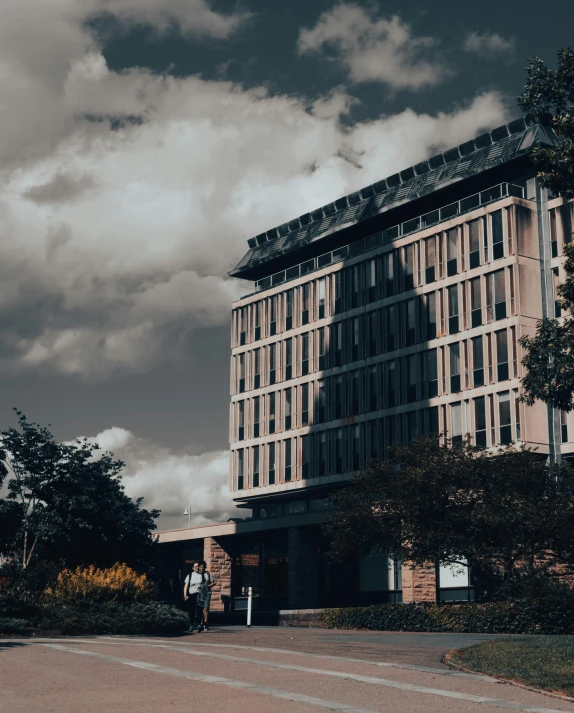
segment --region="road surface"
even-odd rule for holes
[[[187,713],[191,711],[221,713],[321,713],[325,710],[352,713],[483,713],[507,710],[547,713],[551,711],[574,711],[574,702],[560,700],[483,677],[453,671],[440,662],[445,651],[493,637],[474,635],[330,631],[316,629],[223,627],[209,632],[179,637],[75,637],[0,640],[0,712],[9,713]]]

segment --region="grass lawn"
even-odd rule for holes
[[[452,663],[471,670],[508,679],[534,687],[574,697],[574,636],[537,636],[492,640],[467,648],[454,651],[449,659]]]

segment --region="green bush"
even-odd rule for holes
[[[189,627],[189,620],[187,615],[176,607],[155,602],[130,604],[110,602],[96,604],[88,603],[65,604],[61,605],[47,604],[41,608],[40,628],[58,632],[65,635],[80,634],[158,634],[167,635],[180,633]]]
[[[0,634],[24,634],[29,624],[27,620],[23,619],[13,618],[0,618]]]
[[[362,629],[393,631],[481,633],[552,634],[574,634],[574,597],[557,597],[534,600],[518,600],[511,602],[473,603],[457,605],[443,605],[416,603],[390,605],[386,604],[355,608],[327,609],[323,612],[323,621],[327,628]]]

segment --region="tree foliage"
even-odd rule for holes
[[[36,558],[70,567],[92,564],[105,567],[121,561],[140,569],[146,567],[154,548],[152,534],[159,511],[141,508],[142,497],[134,501],[126,495],[121,480],[122,461],[114,459],[111,453],[99,453],[97,445],[82,439],[71,444],[57,442],[48,429],[30,421],[17,410],[18,428],[11,427],[0,433],[0,485],[7,484],[7,497],[0,501],[0,513],[7,512],[11,518],[0,526],[0,545],[4,554],[15,554],[25,570]]]
[[[495,455],[466,443],[452,447],[439,446],[436,439],[422,439],[409,446],[396,446],[387,460],[373,462],[346,487],[332,495],[336,513],[327,526],[333,556],[343,558],[358,550],[387,555],[419,565],[426,563],[468,563],[474,573],[477,585],[489,599],[520,595],[526,585],[531,590],[536,583],[574,573],[574,469],[565,464],[550,464],[530,450],[513,448],[501,450]]]
[[[569,47],[558,51],[558,63],[556,71],[549,69],[540,58],[532,58],[527,69],[528,74],[524,92],[518,99],[519,106],[524,113],[551,127],[554,131],[557,141],[556,145],[535,147],[532,154],[532,159],[538,171],[538,177],[542,185],[552,189],[556,194],[560,193],[567,199],[574,199],[574,53]]]
[[[574,198],[574,52],[570,49],[563,49],[558,52],[557,70],[550,70],[538,57],[530,61],[524,93],[517,100],[523,112],[553,129],[556,140],[556,145],[534,147],[532,157],[540,183],[568,200]],[[570,412],[574,407],[574,324],[571,313],[574,302],[574,249],[570,243],[564,246],[567,281],[558,287],[561,309],[570,313],[561,319],[545,318],[538,323],[535,337],[523,336],[520,341],[525,353],[522,363],[527,368],[527,374],[522,380],[524,391],[524,401],[530,406],[538,399],[558,409]]]

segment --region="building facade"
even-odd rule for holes
[[[538,185],[528,155],[536,144],[553,142],[545,128],[518,120],[249,240],[249,250],[231,275],[252,282],[253,291],[233,305],[230,430],[230,488],[237,504],[248,509],[248,520],[232,524],[233,534],[214,540],[229,559],[229,596],[240,599],[246,586],[252,586],[264,607],[294,608],[390,601],[471,599],[474,595],[471,574],[433,568],[414,570],[399,563],[359,553],[351,562],[333,563],[322,556],[327,547],[319,524],[328,516],[329,492],[349,479],[371,459],[384,458],[389,445],[410,442],[420,434],[436,433],[455,441],[469,436],[474,444],[491,447],[520,441],[552,457],[568,456],[574,449],[570,416],[538,404],[528,408],[519,400],[522,371],[519,337],[533,333],[540,317],[559,315],[555,287],[561,279],[562,247],[572,237],[572,205],[551,196]]]

